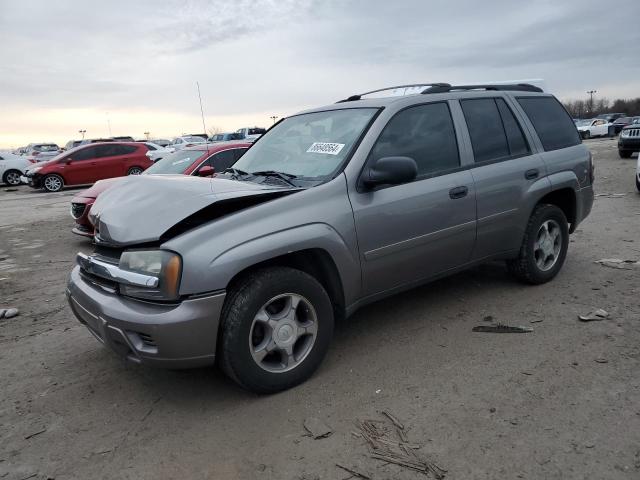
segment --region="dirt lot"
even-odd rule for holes
[[[640,259],[640,200],[633,179],[635,161],[618,159],[614,140],[589,140],[597,163],[597,193],[625,193],[618,197],[597,196],[593,212],[572,237],[567,263],[555,281],[535,288],[512,282],[501,263],[484,266],[369,306],[337,327],[333,348],[315,377],[296,389],[272,396],[256,396],[240,390],[213,368],[188,371],[163,371],[125,364],[104,348],[73,317],[64,298],[65,279],[78,250],[91,251],[90,244],[70,232],[69,202],[74,190],[48,195],[20,187],[18,191],[0,190],[0,307],[19,307],[21,315],[0,321],[0,479],[196,478],[340,479],[350,476],[335,463],[356,469],[372,479],[403,479],[426,478],[420,473],[369,458],[364,440],[352,434],[357,419],[381,419],[380,410],[389,410],[405,424],[409,441],[420,446],[418,453],[448,470],[446,479],[640,479],[640,266],[614,270],[593,262],[601,258]],[[486,323],[487,316],[504,323],[534,327],[533,334],[502,334],[472,333],[473,326]],[[304,433],[303,422],[313,416],[330,426],[334,434],[316,441]],[[581,324],[576,316],[598,307],[611,312],[611,319]]]

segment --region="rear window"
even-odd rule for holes
[[[581,143],[580,137],[574,123],[569,115],[559,102],[553,97],[517,97],[517,100],[529,118],[536,131],[545,151],[550,151],[564,148],[576,145]]]
[[[36,151],[43,152],[51,152],[59,150],[59,147],[55,144],[38,144],[40,145],[36,145],[32,148]]]

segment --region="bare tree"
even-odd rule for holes
[[[216,126],[210,126],[207,130],[207,131],[211,137],[217,134],[222,133],[222,129],[220,127]]]

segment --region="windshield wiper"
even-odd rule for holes
[[[288,184],[295,187],[297,186],[290,180],[297,178],[298,176],[293,174],[282,172],[271,170],[267,170],[261,171],[252,172],[252,175],[257,176],[276,177],[282,180]]]
[[[231,173],[232,178],[234,178],[234,179],[250,175],[252,175],[247,172],[234,168],[231,167],[224,170],[222,173]]]

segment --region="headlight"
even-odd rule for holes
[[[32,174],[37,172],[41,170],[43,168],[41,167],[36,167],[31,169],[30,169],[25,173],[30,174]]]
[[[143,299],[156,300],[175,300],[179,298],[179,288],[182,265],[181,257],[177,253],[161,250],[133,250],[122,253],[118,267],[122,270],[153,276],[159,278],[158,287],[146,287],[124,284],[120,284],[120,292],[124,295]]]
[[[628,137],[630,132],[629,130],[622,130],[621,135],[623,137]]]

